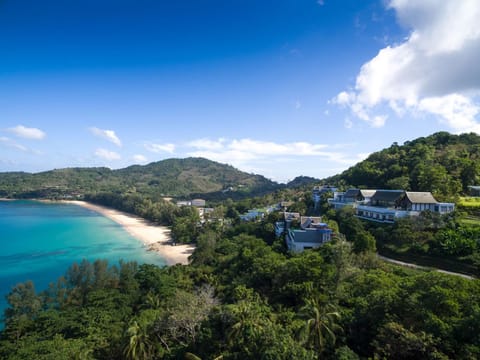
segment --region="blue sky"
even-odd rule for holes
[[[304,175],[321,178],[339,173],[377,150],[438,131],[479,132],[480,46],[480,3],[476,0],[449,2],[438,0],[377,0],[193,1],[129,0],[74,0],[66,1],[2,0],[0,4],[0,171],[40,171],[63,167],[104,166],[117,168],[175,157],[201,156],[282,182]]]

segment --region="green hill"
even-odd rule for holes
[[[446,198],[469,192],[467,186],[477,184],[480,180],[480,136],[474,133],[455,135],[444,132],[439,132],[430,136],[408,141],[401,145],[395,143],[390,147],[372,154],[365,160],[355,165],[338,175],[324,180],[327,183],[334,183],[341,186],[353,186],[365,188],[404,189],[414,191],[430,191],[440,198]]]
[[[0,173],[0,196],[23,198],[66,197],[101,192],[135,192],[148,195],[152,198],[167,196],[184,197],[203,194],[207,197],[224,196],[239,197],[259,195],[277,189],[280,185],[259,175],[250,174],[240,171],[229,165],[222,164],[202,158],[188,158],[184,159],[168,159],[143,166],[137,165],[117,170],[111,170],[107,168],[73,168],[59,169],[33,174],[20,172]]]

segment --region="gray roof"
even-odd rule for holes
[[[313,224],[317,224],[322,222],[322,218],[321,217],[317,217],[301,216],[300,221],[301,225],[300,225],[302,229],[308,228],[309,227]]]
[[[332,231],[329,229],[318,230],[316,229],[311,229],[307,230],[294,230],[292,231],[294,235],[295,242],[312,243],[323,243],[323,234]]]
[[[380,201],[393,202],[400,198],[405,192],[404,190],[377,190],[373,196],[372,195],[371,201]]]
[[[345,192],[344,197],[348,197],[350,198],[357,197],[360,191],[359,189],[353,188],[351,189],[349,189]]]
[[[433,204],[438,202],[436,200],[430,192],[405,192],[406,196],[411,203]]]
[[[349,189],[345,192],[344,197],[351,198],[355,198],[361,195],[364,197],[370,197],[374,195],[377,190],[352,188],[350,189]]]

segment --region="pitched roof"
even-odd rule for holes
[[[344,197],[351,198],[355,198],[359,196],[360,195],[364,197],[370,197],[374,195],[377,190],[352,188],[350,189],[349,189],[345,192]]]
[[[422,203],[424,204],[429,203],[429,204],[438,202],[436,200],[430,192],[405,192],[406,196],[411,203]]]
[[[317,224],[322,222],[322,218],[320,217],[301,216],[300,218],[301,228],[304,229],[309,227],[313,224]]]
[[[402,196],[405,192],[404,190],[377,190],[373,196],[372,195],[371,200],[372,202],[376,201],[380,201],[393,202],[395,201]]]
[[[355,188],[351,188],[353,189],[349,189],[345,192],[344,197],[352,198],[357,197],[360,190]]]

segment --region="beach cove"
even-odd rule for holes
[[[153,225],[142,219],[132,215],[84,202],[10,200],[0,202],[0,298],[0,314],[7,305],[5,297],[16,284],[30,280],[34,282],[37,292],[47,288],[49,283],[54,282],[75,262],[79,263],[84,259],[91,261],[98,259],[106,259],[112,265],[118,264],[119,260],[153,264],[159,266],[188,263],[188,257],[193,250],[192,246],[182,245],[172,246],[170,242],[170,233],[167,227]]]
[[[102,206],[82,201],[61,201],[60,203],[70,204],[80,206],[99,213],[104,216],[109,218],[120,225],[131,235],[142,242],[149,250],[157,253],[165,260],[167,265],[183,264],[184,265],[188,264],[188,258],[194,250],[194,246],[190,245],[173,245],[171,240],[170,231],[167,227],[153,224],[137,216]]]

